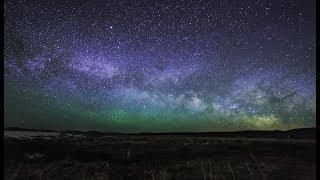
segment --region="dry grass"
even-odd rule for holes
[[[30,179],[35,180],[58,179],[94,180],[125,179],[164,180],[179,179],[177,180],[190,179],[215,180],[220,179],[228,179],[232,180],[237,179],[315,179],[315,144],[303,142],[280,143],[275,141],[251,141],[226,139],[222,139],[180,138],[173,139],[167,138],[128,138],[108,137],[108,141],[102,138],[95,138],[95,144],[84,138],[78,141],[68,141],[63,145],[59,141],[55,142],[38,140],[36,141],[26,140],[22,142],[11,141],[5,145],[5,179],[14,180]],[[26,159],[24,154],[40,152],[47,154],[46,159]],[[129,143],[132,141],[138,142],[140,141],[145,143]],[[42,149],[38,148],[41,143]]]

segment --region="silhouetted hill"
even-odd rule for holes
[[[243,131],[225,132],[171,132],[151,133],[147,132],[135,133],[111,133],[96,131],[85,131],[87,132],[79,131],[59,131],[51,130],[35,129],[31,129],[15,127],[8,127],[3,130],[10,131],[23,131],[46,132],[58,132],[66,134],[66,133],[73,134],[81,134],[89,136],[117,135],[128,136],[134,135],[151,136],[181,136],[204,137],[214,137],[237,138],[292,138],[296,139],[307,138],[316,138],[316,128],[305,128],[295,129],[284,131],[277,130],[271,131],[267,131],[247,130]]]
[[[4,130],[9,131],[26,131],[41,132],[58,132],[58,131],[47,129],[35,129],[27,128],[13,127],[6,127],[8,128],[4,128]]]

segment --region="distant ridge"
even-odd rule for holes
[[[8,128],[4,128],[4,130],[9,131],[26,131],[41,132],[58,132],[58,131],[47,129],[35,129],[27,128],[13,127],[6,127]]]
[[[230,132],[171,132],[151,133],[147,132],[129,133],[112,133],[96,131],[74,131],[70,130],[70,131],[66,130],[62,131],[58,130],[38,129],[33,129],[14,127],[8,127],[3,130],[10,131],[22,131],[45,132],[58,132],[64,134],[82,134],[92,136],[115,135],[129,135],[152,136],[184,136],[207,137],[223,137],[234,138],[238,137],[257,138],[292,138],[296,139],[305,138],[316,138],[316,128],[303,128],[287,130],[284,131],[280,130],[265,131],[253,130],[236,131]]]

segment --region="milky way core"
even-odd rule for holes
[[[111,1],[93,0],[80,2],[79,0],[4,0],[4,127],[15,126],[19,127],[76,130],[96,130],[110,132],[224,131],[245,130],[281,130],[306,127],[315,127],[316,121],[315,69],[316,59],[316,36],[315,27],[316,21],[315,0],[264,0],[251,0],[231,1],[225,0],[181,1],[135,1],[117,0]]]

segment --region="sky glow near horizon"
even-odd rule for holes
[[[286,1],[224,1],[105,1],[65,1],[7,0],[4,4],[4,122],[6,127],[11,126],[34,128],[94,130],[113,132],[131,132],[206,131],[262,130],[287,129],[307,127],[315,127],[316,122],[315,67],[316,61],[315,0],[309,1],[296,0]]]

